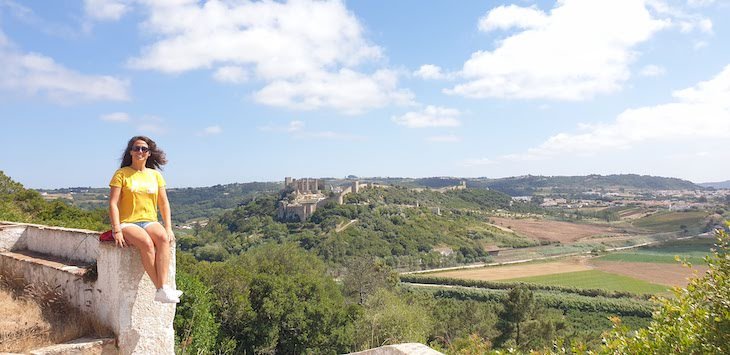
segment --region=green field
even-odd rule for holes
[[[660,245],[644,247],[622,252],[611,253],[597,258],[597,260],[608,261],[638,262],[655,263],[677,263],[674,256],[679,256],[694,264],[700,264],[704,263],[703,258],[710,253],[710,249],[714,246],[714,239],[706,238],[699,238],[695,239],[691,239],[667,242]]]
[[[613,291],[624,291],[636,293],[666,293],[668,290],[667,286],[655,284],[625,276],[605,272],[597,270],[582,271],[538,276],[510,279],[501,281],[510,282],[524,282],[551,285],[565,286],[592,289],[601,289]]]
[[[660,212],[647,217],[642,218],[635,220],[632,224],[636,227],[648,230],[654,232],[678,232],[682,230],[681,226],[685,225],[690,233],[699,232],[705,219],[710,214],[706,211],[687,211],[685,212]]]
[[[640,253],[611,253],[611,254],[595,259],[602,261],[627,262],[656,263],[667,264],[674,264],[678,263],[674,255],[664,255]],[[700,264],[704,263],[703,259],[699,257],[686,257],[687,261],[693,264]]]

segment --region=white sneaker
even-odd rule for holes
[[[163,289],[167,290],[167,292],[171,292],[175,297],[180,298],[183,293],[183,291],[178,290],[174,289],[168,285],[163,285]]]
[[[174,293],[170,290],[163,288],[161,288],[157,290],[155,297],[155,301],[163,303],[178,303],[180,302],[179,297],[176,297]]]

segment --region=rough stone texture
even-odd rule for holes
[[[98,317],[105,324],[109,324],[117,336],[120,349],[122,354],[174,354],[174,331],[172,325],[175,312],[175,305],[158,303],[154,301],[156,289],[142,267],[139,253],[137,249],[132,247],[123,249],[117,247],[111,243],[102,243],[97,264],[99,277],[97,281],[97,295],[99,302],[104,302],[105,306],[99,308]],[[168,283],[174,286],[174,254],[171,260],[171,266]]]
[[[437,351],[423,344],[417,343],[402,343],[404,344],[389,345],[354,353],[350,353],[350,355],[443,355],[443,353]]]
[[[81,338],[64,344],[60,344],[33,350],[28,353],[34,355],[76,355],[80,354],[87,355],[108,355],[117,354],[118,351],[115,345],[115,339],[111,338],[97,339],[85,338]]]
[[[112,243],[99,243],[98,232],[5,222],[0,222],[0,244],[10,251],[0,253],[0,271],[24,278],[28,282],[36,284],[45,283],[53,287],[58,286],[70,303],[112,330],[117,337],[120,354],[174,354],[174,331],[172,325],[175,312],[175,304],[163,304],[153,301],[156,289],[144,271],[138,250],[132,247],[118,248]],[[81,277],[86,271],[75,266],[80,262],[97,262],[98,279],[94,282],[84,282]],[[174,245],[173,245],[168,283],[174,287],[175,271]]]

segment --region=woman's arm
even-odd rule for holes
[[[125,247],[126,243],[123,236],[120,223],[118,204],[121,192],[121,187],[111,187],[109,198],[109,216],[112,226],[112,230],[115,241],[116,244],[121,247]]]
[[[158,196],[158,206],[160,210],[165,228],[170,242],[174,240],[174,233],[172,229],[171,216],[171,211],[169,201],[167,196],[165,186],[159,187]]]

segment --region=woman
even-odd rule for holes
[[[155,300],[164,303],[178,303],[182,293],[165,284],[168,274],[171,254],[170,244],[174,237],[172,229],[170,208],[165,188],[165,181],[157,169],[167,163],[164,152],[160,150],[152,139],[144,136],[135,136],[129,140],[122,157],[121,168],[116,171],[110,182],[109,214],[115,241],[118,247],[125,247],[130,244],[139,249],[144,269],[157,289]],[[165,227],[158,222],[158,205]]]

